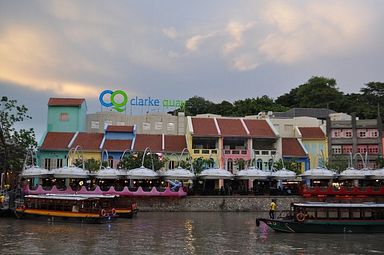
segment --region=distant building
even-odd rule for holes
[[[273,112],[272,116],[269,117],[274,118],[285,118],[306,117],[311,117],[316,118],[322,120],[326,120],[330,114],[337,113],[334,111],[329,109],[323,108],[292,108],[285,112]]]

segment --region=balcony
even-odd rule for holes
[[[208,155],[206,156],[212,155],[216,155],[218,150],[216,149],[200,149],[194,148],[192,149],[193,153],[193,154],[198,155]]]
[[[275,150],[254,150],[254,153],[255,157],[270,157],[268,158],[274,157],[274,155],[278,152]]]

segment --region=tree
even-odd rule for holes
[[[289,93],[277,98],[276,103],[280,104],[287,107],[314,108],[325,108],[338,109],[338,104],[343,97],[343,93],[339,91],[336,85],[336,80],[332,78],[328,78],[324,77],[315,76],[310,78],[307,82],[291,90]]]
[[[244,100],[239,100],[234,102],[234,111],[233,115],[237,116],[256,115],[261,112],[274,111],[274,112],[285,111],[289,109],[285,107],[276,103],[275,103],[273,99],[265,95],[264,96],[255,98],[248,98]]]
[[[124,158],[119,162],[118,167],[119,168],[131,170],[130,169],[140,168],[142,165],[143,152],[140,152],[136,154],[131,154],[124,156]],[[145,156],[144,163],[144,167],[151,169],[152,169],[152,159],[153,161],[153,167],[156,171],[164,167],[165,161],[160,158],[156,153],[150,153]]]
[[[193,97],[188,99],[185,103],[185,107],[184,107],[186,115],[193,116],[194,116],[198,114],[204,114],[209,112],[209,111],[212,107],[213,103],[210,101],[206,100],[202,97],[195,96]]]
[[[35,138],[34,129],[21,129],[17,131],[14,127],[15,123],[24,121],[24,119],[32,119],[27,113],[28,109],[23,105],[18,105],[16,100],[3,96],[0,101],[0,168],[1,172],[12,171],[21,172],[24,160],[29,150],[35,149],[37,145]]]
[[[100,169],[100,165],[101,163],[102,167],[107,167],[108,163],[109,162],[105,161],[101,162],[102,161],[92,158],[90,159],[85,160],[84,164],[84,168],[92,173],[94,172],[98,172]],[[83,167],[82,160],[76,160],[74,163],[74,165],[78,167]]]

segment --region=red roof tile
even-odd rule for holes
[[[320,127],[299,127],[300,132],[301,132],[303,140],[304,139],[323,139],[325,138],[325,134],[324,133]]]
[[[48,104],[48,106],[81,106],[85,99],[81,98],[50,98]]]
[[[165,147],[164,151],[167,152],[179,152],[181,153],[183,149],[187,147],[186,141],[186,137],[181,135],[165,135],[164,139],[165,141]]]
[[[242,123],[241,124],[241,119],[237,118],[238,119],[233,119],[217,118],[217,120],[219,127],[222,136],[240,136],[245,137],[249,136]]]
[[[192,118],[192,124],[194,133],[192,134],[195,136],[219,136],[218,130],[217,129],[213,118]]]
[[[122,152],[127,149],[131,150],[132,140],[105,140],[103,148],[104,149],[108,151],[117,151]]]
[[[40,149],[45,150],[69,150],[68,146],[73,137],[75,133],[71,132],[48,132],[45,137]]]
[[[122,126],[112,125],[108,125],[106,131],[111,132],[127,132],[132,133],[134,129],[134,126]]]
[[[250,133],[251,138],[252,137],[263,138],[276,138],[276,136],[269,124],[268,124],[266,120],[258,120],[248,119],[244,119],[244,121]]]
[[[307,156],[304,150],[297,139],[295,138],[282,138],[282,153],[284,157],[305,157]]]
[[[149,148],[151,152],[161,152],[162,150],[162,135],[155,135],[141,134],[137,134],[136,137],[134,147],[134,151],[144,151],[147,147]]]
[[[81,149],[87,151],[96,151],[100,150],[100,147],[104,134],[100,133],[88,133],[82,132],[77,134],[77,136],[71,147],[71,148],[75,148],[76,146],[80,146]]]

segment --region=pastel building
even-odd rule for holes
[[[224,169],[234,173],[239,169],[238,161],[243,159],[247,163],[246,167],[252,164],[262,169],[270,169],[271,165],[271,159],[275,154],[275,144],[278,138],[277,134],[274,130],[272,125],[268,120],[264,120],[237,118],[228,118],[215,115],[211,116],[207,115],[201,115],[194,117],[188,117],[187,133],[186,135],[188,148],[193,158],[197,158],[201,157],[207,159],[213,159],[215,163],[215,167]]]
[[[320,167],[326,167],[324,162],[328,159],[327,138],[325,133],[321,127],[297,127],[298,137],[301,137],[301,141],[305,148],[308,153],[309,158],[310,162],[309,169],[314,169]]]

